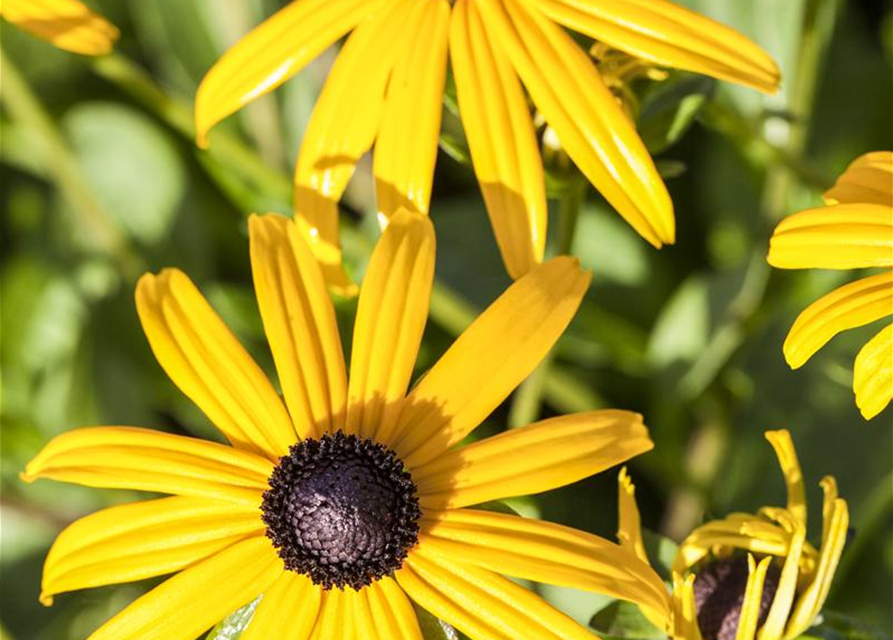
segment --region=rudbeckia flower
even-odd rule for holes
[[[0,16],[20,28],[64,50],[85,55],[102,55],[110,52],[119,35],[117,28],[93,12],[78,0],[2,0],[0,7]]]
[[[893,152],[872,152],[857,158],[824,196],[827,206],[807,210],[791,215],[778,225],[770,241],[768,262],[777,268],[798,269],[808,268],[835,269],[883,268],[883,271],[843,286],[821,298],[805,309],[796,320],[785,341],[783,349],[786,360],[793,370],[803,366],[813,354],[841,331],[869,324],[893,314],[893,219]],[[893,325],[887,325],[861,349],[855,360],[853,387],[858,408],[866,419],[873,418],[887,406],[893,397]]]
[[[756,514],[736,513],[698,527],[681,544],[672,569],[673,587],[662,610],[642,610],[649,618],[678,640],[788,640],[801,636],[815,621],[825,601],[845,543],[849,519],[847,504],[838,495],[835,479],[826,475],[820,484],[824,492],[822,541],[819,550],[806,541],[807,515],[803,476],[789,431],[767,431],[765,436],[774,448],[787,484],[787,503],[785,507],[764,507]],[[643,544],[633,484],[623,469],[619,479],[620,523],[618,539],[644,561],[648,561]]]
[[[517,279],[543,260],[547,217],[543,167],[528,101],[528,95],[579,169],[641,236],[656,247],[675,241],[675,225],[671,200],[653,162],[631,122],[604,83],[591,58],[562,26],[657,65],[702,73],[772,93],[780,82],[777,67],[766,53],[738,32],[664,0],[296,0],[246,35],[212,67],[198,89],[195,111],[199,145],[218,122],[284,82],[341,37],[350,33],[327,80],[303,138],[295,174],[295,212],[304,224],[333,287],[349,288],[347,277],[340,269],[337,205],[360,157],[375,144],[373,160],[379,215],[387,218],[402,206],[428,213],[449,52],[458,100],[474,167],[507,271]]]
[[[572,319],[590,279],[570,257],[551,260],[515,283],[474,322],[415,386],[407,392],[426,319],[434,267],[434,234],[428,218],[404,211],[393,217],[374,252],[359,298],[348,377],[333,309],[319,265],[295,223],[274,215],[250,218],[251,260],[258,302],[280,382],[283,399],[184,273],[173,269],[142,277],[136,289],[137,309],[153,351],[173,382],[204,411],[230,443],[224,444],[132,427],[112,426],[74,430],[54,438],[26,467],[25,481],[46,478],[92,486],[156,492],[173,496],[113,507],[80,519],[59,535],[45,562],[41,600],[48,604],[57,593],[175,573],[98,629],[90,640],[192,640],[228,614],[262,596],[242,640],[329,638],[422,640],[412,601],[476,639],[586,640],[591,634],[534,594],[501,574],[589,590],[656,607],[663,599],[663,585],[643,562],[615,543],[566,527],[470,506],[511,496],[543,491],[580,480],[653,447],[639,415],[612,409],[553,418],[471,443],[462,442],[536,366]]]

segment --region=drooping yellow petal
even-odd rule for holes
[[[474,0],[460,0],[453,7],[450,35],[450,52],[460,110],[476,175],[482,191],[496,239],[508,273],[515,279],[523,276],[542,261],[546,237],[547,211],[542,161],[526,97],[508,58],[498,42],[491,40]]]
[[[789,431],[785,429],[773,431],[766,431],[764,435],[775,451],[780,466],[784,475],[787,489],[787,510],[801,523],[806,527],[807,517],[804,482],[801,466]]]
[[[283,8],[247,34],[221,57],[203,78],[196,95],[195,114],[198,144],[205,147],[208,132],[219,122],[253,100],[273,90],[294,75],[329,46],[375,12],[386,0],[296,0]]]
[[[343,590],[336,588],[330,589],[323,592],[321,609],[311,636],[312,640],[367,640],[356,635],[356,621],[361,607],[365,606],[364,596],[348,586]]]
[[[694,595],[694,588],[695,574],[690,574],[683,578],[678,574],[674,573],[673,580],[673,590],[674,612],[672,623],[672,637],[687,640],[702,640],[697,618],[697,610]]]
[[[411,602],[403,591],[391,577],[384,577],[361,591],[366,600],[363,612],[366,618],[361,625],[356,626],[358,631],[362,629],[363,633],[358,635],[358,639],[399,640],[423,640],[423,636]]]
[[[826,481],[821,484],[825,494],[824,514],[827,520],[824,524],[824,534],[821,547],[819,562],[812,581],[801,594],[790,617],[783,640],[789,640],[798,637],[810,627],[821,610],[827,596],[846,541],[849,519],[847,502],[836,496],[836,484]]]
[[[893,313],[893,271],[889,271],[861,279],[843,286],[817,300],[800,314],[790,331],[784,343],[784,354],[789,365],[795,369],[800,367],[817,351],[836,335],[844,330],[868,324]]]
[[[424,546],[418,546],[395,575],[399,584],[415,602],[428,611],[476,640],[592,640],[592,635],[567,616],[552,607],[530,591],[494,573],[459,563],[459,559],[449,560],[427,553]]]
[[[537,107],[557,135],[564,149],[588,179],[643,238],[657,247],[674,241],[675,231],[672,202],[654,164],[633,125],[604,83],[587,53],[564,31],[544,16],[538,9],[518,0],[502,0],[498,2],[476,2],[493,40],[503,46]]]
[[[512,496],[533,494],[566,485],[596,474],[651,449],[653,444],[639,414],[616,410],[604,410],[561,416],[516,429],[446,452],[426,464],[413,468],[413,478],[419,488],[419,498],[423,507],[436,509],[457,508]]]
[[[777,588],[765,621],[758,635],[759,640],[781,640],[795,599],[800,576],[800,561],[804,546],[806,532],[805,523],[799,520],[792,514],[786,514],[782,521],[785,527],[791,534],[790,543],[779,578]],[[762,597],[757,597],[756,605],[758,609]]]
[[[306,576],[286,570],[279,577],[265,592],[253,615],[249,627],[242,635],[240,640],[308,640],[316,622],[320,608],[322,589],[311,582]]]
[[[872,152],[857,158],[837,180],[834,186],[823,195],[825,201],[829,204],[849,204],[868,203],[893,207],[893,152]]]
[[[854,391],[856,395],[856,403],[865,419],[871,419],[881,412],[893,398],[893,324],[883,329],[862,348],[856,358],[854,370]]]
[[[334,310],[321,271],[301,234],[290,221],[280,216],[271,214],[264,216],[253,215],[249,220],[252,268],[255,290],[265,330],[273,355],[286,403],[298,436],[302,438],[318,435],[326,430],[342,428],[345,414],[347,387],[345,363]]]
[[[778,66],[764,50],[737,31],[674,3],[663,0],[535,0],[535,4],[551,19],[607,45],[658,65],[692,71],[745,85],[767,93],[776,93],[780,78]]]
[[[642,537],[640,516],[635,497],[635,488],[625,468],[622,468],[618,477],[618,503],[619,519],[617,537],[621,545],[633,553],[642,561],[650,564],[644,545]]]
[[[406,41],[390,79],[373,157],[373,170],[375,177],[378,211],[388,218],[402,207],[427,214],[430,200],[442,110],[442,99],[446,76],[450,6],[449,0],[415,0],[403,26],[414,36]]]
[[[254,537],[237,543],[215,555],[177,574],[135,601],[91,635],[87,640],[193,640],[235,610],[248,603],[274,583],[283,570],[282,563],[266,537]]]
[[[790,546],[791,535],[775,523],[765,521],[757,516],[747,514],[747,517],[728,517],[722,520],[712,521],[695,529],[681,544],[672,568],[675,573],[685,575],[688,570],[705,557],[715,548],[720,547],[744,550],[755,554],[785,557]]]
[[[0,14],[5,20],[61,49],[85,55],[101,55],[109,53],[119,36],[119,32],[117,28],[93,12],[79,0],[3,0],[0,10]]]
[[[256,509],[229,502],[187,497],[173,497],[112,507],[81,518],[60,533],[49,552],[44,567],[40,600],[48,606],[54,594],[85,588],[134,581],[174,572],[193,564],[250,535],[263,535],[264,526]]]
[[[843,269],[893,266],[893,208],[872,204],[841,204],[806,210],[787,217],[777,226],[771,239],[768,260],[772,266],[791,269],[808,268]]]
[[[192,496],[239,502],[257,509],[273,466],[270,461],[255,454],[212,442],[133,427],[98,427],[73,430],[53,438],[27,466],[22,478],[26,483],[42,478],[98,487],[141,490],[185,496]]]
[[[748,554],[748,576],[738,622],[735,640],[754,640],[758,628],[765,579],[772,557],[766,557],[757,565],[752,555]]]
[[[549,261],[514,283],[464,332],[410,393],[398,420],[392,447],[411,468],[429,461],[460,440],[483,421],[540,362],[570,322],[587,290],[590,276],[581,270],[576,259],[561,257]]]
[[[309,243],[322,266],[327,283],[342,295],[355,295],[356,287],[348,278],[342,267],[338,232],[339,222],[338,203],[354,171],[359,158],[370,149],[379,128],[387,84],[398,54],[413,35],[404,26],[410,0],[395,0],[375,13],[370,20],[360,24],[349,37],[340,52],[327,78],[303,136],[294,178],[294,215],[305,223]]]
[[[422,214],[401,210],[392,218],[376,246],[362,285],[354,329],[348,392],[348,416],[344,430],[388,444],[397,413],[411,378],[427,317],[434,274],[435,246],[434,229],[429,219]]]
[[[157,360],[173,382],[198,406],[235,446],[265,455],[274,460],[285,454],[295,439],[292,423],[276,392],[263,372],[185,274],[175,269],[166,269],[157,275],[147,274],[140,278],[136,290],[136,305],[143,328]]]
[[[599,537],[561,525],[500,513],[462,509],[442,511],[427,511],[421,525],[420,544],[426,553],[449,559],[461,559],[462,564],[469,564],[513,577],[594,592],[633,602],[641,606],[664,613],[667,605],[666,590],[661,579],[648,565],[618,545]]]

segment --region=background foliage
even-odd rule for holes
[[[876,637],[893,628],[893,449],[890,408],[866,425],[856,410],[850,389],[855,351],[877,328],[851,331],[833,341],[797,373],[787,369],[780,346],[798,311],[849,275],[832,272],[772,272],[765,263],[768,237],[781,216],[819,202],[819,194],[859,153],[892,147],[893,4],[888,0],[687,0],[683,3],[739,28],[770,50],[783,67],[783,93],[771,98],[693,76],[675,74],[662,84],[638,84],[640,130],[657,156],[676,204],[679,242],[658,252],[648,246],[555,156],[550,159],[551,204],[584,198],[572,249],[594,273],[593,287],[546,373],[537,373],[481,429],[491,433],[542,415],[600,407],[628,408],[644,413],[658,448],[631,464],[646,526],[678,541],[703,519],[783,502],[783,485],[763,429],[791,428],[804,465],[813,506],[820,506],[818,479],[833,473],[851,506],[852,533],[828,606],[826,637]],[[290,174],[302,132],[334,53],[330,51],[277,92],[224,123],[209,152],[199,152],[192,143],[191,103],[197,83],[222,50],[280,4],[271,0],[97,1],[92,3],[123,30],[118,53],[98,62],[60,52],[3,24],[2,202],[2,572],[0,578],[0,636],[20,640],[79,640],[149,585],[104,588],[63,596],[48,610],[37,604],[41,564],[55,533],[81,515],[137,496],[45,483],[25,487],[16,475],[44,442],[64,429],[90,424],[131,424],[217,438],[209,423],[165,378],[141,334],[131,295],[138,274],[170,265],[187,270],[268,371],[271,367],[251,289],[245,219],[250,211],[290,211]],[[508,284],[463,147],[461,126],[448,101],[432,211],[438,237],[438,281],[418,372],[428,367],[472,317]],[[611,537],[617,524],[614,472],[563,489],[511,502],[514,509]],[[360,278],[377,233],[368,163],[348,189],[344,242],[352,271]],[[537,585],[539,592],[585,624],[607,601],[592,595]],[[346,339],[356,304],[338,302]],[[600,615],[599,629],[614,633],[609,609]]]

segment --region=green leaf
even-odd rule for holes
[[[241,637],[244,632],[247,628],[262,597],[258,597],[254,601],[232,613],[212,629],[206,637],[206,640],[236,640]]]
[[[461,636],[451,625],[437,618],[417,605],[413,604],[423,637],[427,640],[460,640]]]
[[[672,540],[654,531],[647,529],[643,529],[642,532],[643,541],[647,555],[652,566],[664,580],[670,580],[672,575],[672,566],[675,561],[680,547]]]
[[[634,640],[656,640],[666,638],[666,634],[649,622],[636,605],[623,601],[613,601],[595,614],[589,623],[591,627],[604,636]]]
[[[810,629],[809,634],[801,637],[818,640],[891,640],[891,636],[879,629],[871,626],[850,616],[832,611],[824,610],[820,617],[820,624]]]
[[[652,154],[660,153],[678,142],[694,122],[697,115],[715,91],[716,82],[708,77],[690,74],[672,74],[669,79],[656,84],[653,90],[649,92],[644,101],[641,110],[637,127],[641,137]]]

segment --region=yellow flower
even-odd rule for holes
[[[340,268],[337,204],[361,156],[375,144],[373,164],[380,216],[389,218],[401,205],[427,214],[437,148],[448,54],[451,58],[458,100],[475,170],[507,270],[517,279],[543,260],[547,215],[542,161],[524,88],[581,171],[639,234],[656,247],[675,241],[675,224],[670,197],[634,127],[612,95],[589,56],[559,24],[657,65],[695,71],[772,93],[780,80],[776,65],[766,53],[738,32],[664,0],[437,0],[296,0],[249,33],[217,62],[198,87],[195,111],[199,145],[218,122],[284,82],[339,38],[351,32],[329,76],[304,135],[295,173],[295,212],[304,220],[329,281],[336,289],[349,290],[349,281]]]
[[[117,28],[93,12],[78,0],[2,0],[0,7],[0,14],[5,20],[61,49],[85,55],[102,55],[110,52],[119,35]]]
[[[890,268],[893,264],[893,152],[872,152],[857,158],[824,196],[827,206],[795,213],[781,222],[771,238],[768,260],[772,266],[790,269],[815,268],[823,269]],[[893,271],[886,270],[845,285],[819,299],[801,313],[790,330],[783,347],[786,360],[793,369],[799,368],[826,343],[841,331],[869,324],[893,314]],[[893,397],[893,325],[888,325],[863,347],[856,358],[853,385],[857,405],[865,419],[873,418],[887,406]]]
[[[250,218],[251,256],[256,295],[285,401],[184,273],[173,269],[143,277],[136,288],[137,309],[154,354],[173,382],[201,408],[231,444],[227,445],[133,427],[103,427],[74,430],[55,438],[26,466],[25,481],[46,478],[86,485],[158,492],[172,496],[115,507],[81,518],[59,535],[45,563],[41,600],[48,604],[60,592],[177,573],[103,625],[90,640],[191,640],[236,609],[263,595],[243,640],[359,638],[374,640],[422,640],[411,600],[476,639],[586,640],[590,633],[502,574],[599,592],[651,606],[661,604],[664,587],[645,564],[613,542],[555,524],[467,507],[506,497],[548,490],[580,480],[652,448],[640,415],[616,410],[594,411],[550,419],[469,444],[460,443],[528,376],[566,328],[588,287],[589,277],[572,258],[555,258],[510,286],[462,335],[414,387],[407,392],[426,319],[433,277],[435,239],[429,219],[403,210],[392,218],[372,257],[359,298],[348,377],[334,312],[319,265],[295,223],[274,215]]]
[[[846,540],[849,517],[846,502],[838,496],[834,477],[825,476],[820,484],[824,492],[822,543],[818,550],[806,541],[807,514],[803,476],[789,431],[766,431],[766,438],[774,448],[786,480],[788,497],[786,507],[764,507],[756,514],[736,513],[698,527],[682,543],[673,566],[673,588],[662,611],[642,609],[650,619],[678,640],[789,640],[800,636],[813,624],[825,601]],[[619,479],[620,523],[618,534],[621,543],[647,563],[633,486],[624,469]]]

